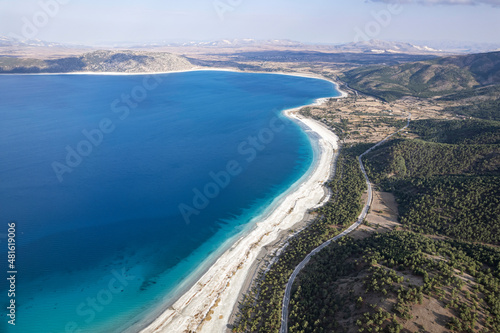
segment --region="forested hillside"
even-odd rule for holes
[[[429,142],[421,140],[395,140],[380,149],[370,154],[367,160],[367,170],[372,180],[377,183],[387,178],[394,177],[400,178],[409,177],[430,177],[435,175],[462,174],[488,174],[498,172],[498,168],[500,156],[497,154],[499,145],[462,144],[449,144]]]
[[[367,171],[371,180],[376,183],[392,178],[400,179],[414,177],[424,178],[439,175],[457,175],[461,174],[474,175],[487,175],[498,174],[500,170],[500,122],[490,121],[454,121],[423,120],[412,122],[408,130],[420,137],[416,139],[397,139],[389,142],[367,155],[366,162]]]
[[[431,60],[388,66],[370,66],[358,68],[346,72],[340,77],[351,86],[350,87],[365,93],[379,97],[387,101],[391,101],[405,96],[430,97],[454,94],[461,91],[469,91],[479,87],[500,84],[500,52],[487,53],[462,56],[445,57]]]
[[[494,244],[500,244],[500,122],[472,120],[462,121],[448,121],[424,120],[413,122],[408,130],[417,135],[418,139],[395,140],[367,155],[366,159],[367,171],[371,179],[396,195],[399,205],[400,223],[412,230],[429,234],[442,234],[456,239]]]
[[[411,230],[428,234],[441,234],[461,240],[472,241],[500,245],[500,176],[445,176],[443,177],[433,177],[424,179],[418,178],[388,182],[385,185],[388,190],[392,190],[399,200],[400,222]]]
[[[438,102],[452,102],[457,105],[451,106],[444,107],[444,111],[454,115],[490,120],[500,120],[500,84],[491,85],[448,95],[438,99]]]
[[[499,170],[500,136],[500,122],[477,120],[442,121],[436,120],[419,120],[411,123],[407,135],[416,139],[397,137],[366,155],[364,161],[370,180],[396,196],[402,230],[394,230],[384,234],[375,233],[367,238],[356,240],[346,238],[330,245],[313,257],[294,283],[290,305],[288,329],[290,333],[323,332],[500,332],[500,250],[489,245],[500,245],[500,175]],[[240,315],[233,332],[278,332],[284,287],[291,273],[300,260],[316,246],[339,232],[339,227],[353,222],[360,208],[359,197],[364,187],[355,157],[368,148],[370,144],[358,144],[342,152],[335,177],[330,184],[333,194],[331,201],[317,212],[318,220],[290,241],[287,249],[267,271],[262,273],[257,284],[240,305]]]
[[[448,330],[455,332],[500,332],[500,251],[488,247],[453,241],[437,241],[411,232],[395,231],[384,234],[375,234],[368,238],[355,241],[348,238],[333,244],[312,258],[294,285],[291,305],[289,333],[347,332],[440,332]]]

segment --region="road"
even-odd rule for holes
[[[319,252],[331,243],[345,236],[354,230],[363,222],[367,215],[373,198],[372,190],[372,186],[366,172],[362,161],[362,157],[385,142],[394,135],[402,131],[408,127],[411,119],[411,113],[409,113],[406,125],[394,133],[388,136],[367,150],[358,157],[359,164],[366,181],[368,197],[362,211],[358,217],[357,221],[348,228],[338,235],[328,240],[313,250],[305,257],[303,261],[298,264],[290,277],[285,290],[283,301],[281,323],[280,333],[288,333],[288,322],[289,304],[292,286],[297,276],[310,260],[312,256]]]
[[[356,97],[359,96],[358,91],[350,87],[349,86],[346,82],[344,82],[342,83],[346,86],[345,87],[349,89],[355,93]]]

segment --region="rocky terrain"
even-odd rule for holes
[[[78,56],[49,60],[9,57],[0,57],[0,73],[60,73],[83,72],[100,72],[104,73],[109,72],[132,73],[165,72],[190,69],[195,66],[184,57],[168,53],[158,52],[126,51],[95,51]]]

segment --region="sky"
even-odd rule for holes
[[[466,41],[500,43],[500,0],[174,0],[0,0],[0,35],[22,39],[39,39],[47,41],[90,45],[119,42],[157,42],[208,41],[239,38],[268,39],[286,39],[308,43],[346,43],[358,40],[373,39],[400,41],[426,40],[431,41]]]

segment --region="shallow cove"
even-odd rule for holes
[[[3,221],[17,220],[18,259],[17,332],[70,332],[75,327],[85,332],[116,332],[165,303],[166,297],[174,297],[183,281],[201,271],[200,265],[220,251],[221,246],[250,227],[249,222],[267,209],[271,202],[305,174],[313,162],[313,152],[307,135],[294,123],[281,115],[282,110],[311,103],[314,99],[339,95],[331,82],[295,76],[208,71],[156,75],[106,76],[78,75],[0,76],[0,128],[1,216]],[[65,165],[68,152],[77,149],[88,154],[59,180],[53,168],[54,161]],[[93,136],[97,144],[85,151],[87,136],[100,126],[109,133]],[[210,196],[196,207],[192,200],[210,184],[218,184],[218,189],[209,185]],[[197,211],[186,220],[182,215],[178,205],[190,206]],[[217,177],[230,163],[234,172],[227,182]]]

